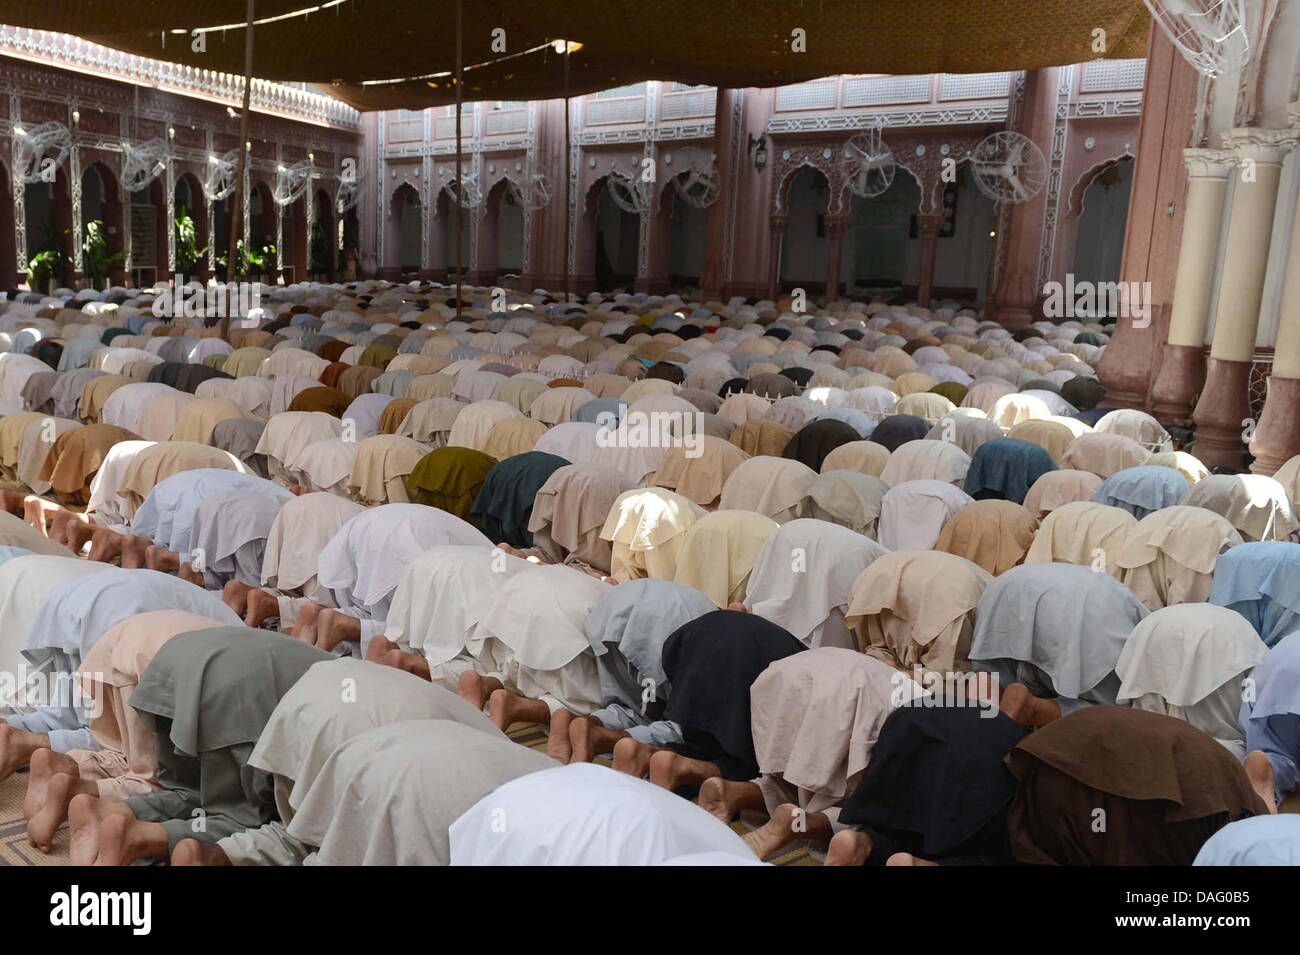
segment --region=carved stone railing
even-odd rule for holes
[[[196,96],[234,106],[242,102],[243,80],[241,76],[196,68],[122,52],[70,35],[0,24],[0,54],[57,67],[87,72],[123,82],[149,86],[180,95]],[[251,108],[258,112],[321,125],[356,130],[360,128],[360,114],[350,106],[331,96],[290,85],[254,78],[250,92]]]

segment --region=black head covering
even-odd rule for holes
[[[805,367],[790,367],[781,370],[779,373],[793,381],[800,386],[805,386],[814,374],[813,370]]]
[[[887,448],[891,453],[903,444],[915,440],[923,439],[931,429],[931,425],[924,419],[918,416],[903,414],[896,414],[883,419],[871,433],[870,440]]]
[[[646,378],[666,380],[674,384],[680,384],[685,378],[685,373],[681,366],[670,362],[660,361],[648,368]]]
[[[177,375],[175,387],[180,391],[192,394],[196,392],[198,385],[207,380],[217,378],[233,380],[234,376],[227,373],[222,370],[205,365],[192,363],[184,365]]]
[[[829,418],[812,421],[799,430],[786,446],[783,452],[783,458],[797,460],[816,471],[820,472],[822,464],[829,453],[843,444],[861,440],[859,432],[845,422]]]
[[[1016,789],[1016,781],[1002,760],[1029,732],[1004,715],[956,699],[943,706],[905,705],[894,711],[884,723],[858,787],[843,804],[839,821],[868,831],[874,841],[870,864],[883,864],[892,852],[909,852],[933,861],[953,857],[1001,864],[1011,861],[1004,816]]]
[[[1105,398],[1106,388],[1095,378],[1087,376],[1075,376],[1062,385],[1060,391],[1061,396],[1071,404],[1082,411],[1092,410]]]
[[[51,339],[46,339],[37,343],[32,350],[31,355],[56,370],[64,349],[63,344]]]
[[[671,687],[664,717],[682,726],[684,742],[673,747],[684,756],[716,762],[727,780],[751,780],[759,773],[750,724],[750,686],[769,664],[807,648],[786,630],[757,615],[722,609],[695,619],[676,630],[665,641],[662,653],[663,669]]]
[[[719,397],[725,398],[731,394],[737,394],[747,391],[748,380],[742,377],[727,379],[719,389],[718,393]]]
[[[790,329],[783,326],[773,325],[767,328],[763,335],[776,338],[783,341],[788,340],[791,334]]]
[[[797,386],[792,380],[778,373],[762,373],[748,381],[745,390],[763,397],[776,398],[792,396],[798,391]]]

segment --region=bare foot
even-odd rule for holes
[[[718,776],[707,778],[701,785],[697,803],[707,811],[725,823],[729,823],[743,810],[764,808],[765,804],[761,790],[757,784],[748,781],[742,782],[728,781]]]
[[[132,535],[124,535],[121,542],[121,567],[129,569],[137,569],[145,566],[148,550],[152,545],[149,539]]]
[[[50,747],[48,736],[19,730],[5,722],[0,722],[0,781],[8,778],[15,772],[30,761],[31,757],[37,750]]]
[[[195,569],[192,563],[186,562],[180,565],[178,572],[178,577],[201,588],[205,588],[206,584],[206,579],[205,574]]]
[[[70,801],[68,809],[71,849],[71,864],[84,866],[95,864],[100,852],[102,822],[106,819],[124,813],[130,818],[135,819],[124,804],[119,802],[106,802],[90,795],[77,795]]]
[[[68,806],[72,798],[78,795],[96,796],[98,792],[96,784],[90,780],[83,780],[74,774],[59,772],[52,775],[48,782],[46,799],[41,809],[28,819],[27,830],[30,844],[42,852],[49,853],[55,833],[66,819]]]
[[[829,844],[824,865],[829,866],[862,866],[870,856],[872,848],[871,838],[864,832],[847,829],[834,834]]]
[[[156,544],[149,544],[145,549],[144,554],[145,566],[152,570],[169,573],[179,571],[180,567],[180,556],[175,552]],[[125,565],[125,550],[124,552],[124,567]]]
[[[1033,695],[1023,683],[1013,683],[1002,691],[999,707],[1002,712],[1019,725],[1029,727],[1041,727],[1061,717],[1060,705],[1054,700],[1041,699]]]
[[[50,522],[49,537],[75,550],[80,549],[71,547],[70,533],[74,526],[85,521],[83,516],[66,508],[61,508],[52,514]]]
[[[682,756],[670,749],[664,749],[652,754],[649,761],[649,778],[651,782],[666,789],[673,790],[686,785],[699,785],[709,778],[721,775],[721,771],[715,764]]]
[[[359,642],[361,638],[361,621],[332,608],[324,608],[318,613],[315,623],[315,646],[327,652],[332,652],[341,642]]]
[[[57,773],[77,774],[78,770],[75,760],[45,747],[35,751],[30,758],[27,789],[24,799],[24,818],[29,819],[44,806],[47,787],[51,776]]]
[[[317,617],[323,607],[319,604],[309,602],[300,609],[292,632],[292,637],[315,646],[315,631]]]
[[[24,515],[26,495],[24,492],[6,490],[0,492],[0,509],[20,517]]]
[[[106,527],[101,526],[91,529],[90,542],[89,560],[108,563],[123,555],[126,539],[125,535],[119,534]]]
[[[645,777],[649,769],[651,756],[662,749],[641,742],[629,736],[620,740],[615,744],[613,752],[613,769],[640,778]]]
[[[908,853],[899,852],[891,855],[886,862],[886,866],[937,866],[938,864],[932,861],[926,860]]]
[[[279,601],[275,595],[263,590],[251,587],[246,593],[246,610],[244,614],[245,625],[256,628],[261,626],[265,621],[280,616],[280,610]]]
[[[231,580],[224,585],[222,592],[223,602],[242,618],[247,614],[249,594],[254,588],[238,580]]]
[[[1269,814],[1276,814],[1277,810],[1274,769],[1266,754],[1262,751],[1256,750],[1248,754],[1244,763],[1244,767],[1253,789],[1268,808]]]
[[[223,850],[216,844],[206,844],[192,838],[179,841],[171,855],[170,864],[174,866],[230,866],[231,862]]]
[[[59,506],[34,495],[29,495],[24,501],[23,517],[26,522],[44,536],[49,537],[49,530],[47,522],[53,515],[62,510]]]
[[[300,496],[306,494],[311,493],[311,488],[298,484],[294,484],[289,487],[289,491],[296,496]]]
[[[589,762],[599,755],[611,752],[617,743],[630,735],[623,731],[608,729],[592,717],[581,717],[573,720],[569,728],[569,737],[572,750],[571,762]]]
[[[92,540],[98,526],[83,518],[68,523],[65,530],[65,544],[76,554],[80,554]]]
[[[477,708],[482,709],[493,692],[504,688],[502,682],[496,678],[484,677],[470,669],[461,675],[458,686],[458,694]]]
[[[546,753],[561,763],[566,764],[572,760],[573,752],[569,737],[570,726],[574,719],[574,715],[567,710],[561,708],[551,715],[550,725]]]
[[[765,860],[771,855],[795,839],[803,837],[804,833],[796,832],[796,824],[801,818],[802,811],[793,804],[785,803],[780,806],[765,825],[742,836],[742,838],[760,860]]]
[[[728,605],[727,609],[731,611],[746,613],[750,613],[750,609],[742,602],[734,602]]]
[[[489,698],[489,715],[494,724],[504,732],[514,723],[523,722],[550,723],[551,715],[550,710],[545,702],[521,696],[502,688],[493,691]]]

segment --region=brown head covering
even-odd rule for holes
[[[995,576],[1021,563],[1034,540],[1038,520],[1024,506],[1009,501],[990,499],[977,501],[964,507],[951,517],[944,526],[934,549],[966,558]]]
[[[1204,841],[1228,823],[1269,811],[1251,787],[1242,766],[1224,746],[1186,722],[1160,714],[1114,706],[1091,706],[1077,711],[1032,733],[1008,755],[1005,762],[1020,784],[1008,811],[1008,828],[1014,857],[1022,863],[1068,865],[1190,865]]]
[[[411,398],[396,398],[386,406],[381,414],[378,427],[380,434],[396,434],[407,414],[419,402]]]
[[[318,380],[326,387],[334,388],[337,387],[340,377],[352,366],[342,362],[334,361],[324,369]]]
[[[747,454],[753,456],[763,455],[775,457],[781,456],[795,434],[791,429],[772,421],[752,420],[742,424],[734,430],[728,440]]]
[[[352,400],[347,394],[335,389],[322,386],[304,389],[294,397],[287,411],[317,411],[327,413],[340,418]]]
[[[49,482],[58,494],[73,503],[81,504],[89,501],[89,484],[112,446],[121,441],[139,440],[138,436],[123,428],[105,424],[92,424],[64,432],[57,437],[40,472],[41,479]]]

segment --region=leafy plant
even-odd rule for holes
[[[123,266],[127,260],[125,251],[108,254],[107,243],[103,230],[103,223],[99,220],[93,220],[85,224],[85,235],[82,242],[83,262],[94,287],[98,289],[107,285],[111,269]]]
[[[207,246],[199,248],[197,244],[197,234],[194,222],[187,212],[186,208],[182,205],[175,220],[175,252],[176,270],[179,275],[194,277],[197,265],[207,253]]]
[[[52,224],[47,224],[47,230],[43,249],[29,258],[27,271],[28,285],[34,291],[51,291],[56,281],[63,279],[70,265],[70,258],[64,251],[58,240],[58,235]]]

